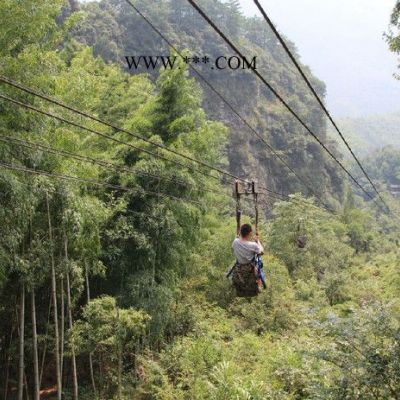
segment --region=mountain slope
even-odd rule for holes
[[[195,65],[206,78],[259,132],[315,190],[320,193],[325,191],[326,201],[333,202],[333,195],[339,200],[343,192],[340,173],[316,143],[277,101],[272,94],[249,70],[214,70],[208,65],[200,63]],[[320,137],[335,151],[336,144],[327,137],[325,121],[318,105],[287,58],[273,35],[261,19],[243,17],[235,0],[225,2],[206,0],[200,4],[215,21],[249,58],[257,56],[257,68]],[[127,68],[125,56],[152,55],[165,55],[169,53],[168,47],[136,12],[121,0],[91,2],[82,6],[87,15],[74,34],[78,41],[94,47],[95,54],[100,55],[106,60],[114,61]],[[304,186],[237,118],[206,85],[199,80],[205,93],[203,104],[209,118],[221,120],[229,126],[231,132],[228,153],[231,172],[241,176],[255,176],[264,184],[280,192],[288,193],[298,191],[311,194]],[[184,0],[163,0],[158,2],[142,3],[136,5],[179,50],[189,49],[188,56],[208,56],[212,61],[221,56],[233,55],[215,33]],[[325,85],[314,77],[310,76],[320,95],[324,97]],[[139,70],[134,72],[144,72],[156,75],[157,71]],[[312,174],[308,171],[319,171]]]

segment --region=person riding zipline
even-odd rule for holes
[[[252,227],[248,224],[245,224],[240,227],[240,236],[235,239],[232,244],[232,248],[237,260],[235,265],[228,274],[229,277],[232,273],[232,281],[236,289],[236,292],[239,297],[253,297],[258,295],[262,286],[265,286],[264,276],[262,271],[263,265],[260,257],[263,253],[264,249],[257,235],[253,235]]]
[[[260,255],[265,251],[257,235],[252,236],[253,232],[250,224],[243,224],[240,229],[240,236],[234,239],[232,246],[233,251],[239,264],[247,264],[253,261],[256,255]]]

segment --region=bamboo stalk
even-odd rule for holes
[[[57,298],[56,283],[55,264],[53,248],[53,240],[52,227],[50,213],[49,200],[48,193],[46,193],[46,200],[48,221],[49,235],[49,239],[51,247],[50,255],[51,259],[51,288],[53,304],[54,327],[55,329],[55,349],[56,367],[57,389],[57,399],[62,400],[62,384],[61,380],[60,359],[60,345],[59,332],[58,321]]]
[[[36,311],[35,290],[32,286],[31,295],[31,306],[32,328],[33,354],[34,374],[34,397],[33,395],[34,400],[40,400],[39,372],[38,348],[37,337],[37,332]]]
[[[24,378],[24,341],[25,319],[25,285],[22,281],[21,288],[20,300],[19,319],[19,356],[18,379],[18,387],[17,400],[23,400]]]
[[[73,399],[78,400],[78,382],[76,362],[75,349],[74,344],[71,338],[71,361],[72,367],[73,389]],[[72,332],[73,326],[72,311],[71,296],[70,275],[68,270],[66,274],[67,292],[67,307],[69,326],[69,331]],[[68,263],[68,241],[65,235],[64,240],[65,258]]]
[[[93,360],[93,354],[91,351],[89,354],[89,362],[90,374],[93,391],[96,399],[97,397],[97,392],[96,385],[94,377]],[[87,304],[89,304],[91,298],[90,293],[89,275],[87,263],[85,263],[85,278],[86,282],[87,300]]]

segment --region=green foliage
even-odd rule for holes
[[[363,160],[365,166],[368,170],[371,177],[373,179],[387,185],[392,184],[396,185],[400,183],[400,150],[399,150],[392,146],[388,146],[378,150],[377,150],[368,156]]]
[[[60,0],[50,2],[45,0],[34,1],[30,0],[22,2],[18,2],[14,0],[3,0],[0,6],[0,20],[4,22],[7,21],[7,26],[3,27],[0,33],[0,51],[3,56],[12,54],[14,56],[19,53],[24,49],[33,45],[40,47],[42,46],[47,47],[54,45],[59,31],[56,22],[56,18],[59,14],[64,1]]]
[[[295,194],[290,201],[271,205],[271,214],[260,225],[267,253],[264,257],[267,288],[254,300],[238,299],[224,275],[234,261],[230,246],[235,235],[234,204],[227,199],[231,192],[217,180],[197,173],[200,167],[127,134],[112,131],[98,123],[81,118],[3,85],[4,93],[130,143],[132,147],[112,144],[106,139],[23,110],[5,102],[0,103],[0,135],[33,141],[132,169],[131,173],[77,161],[6,141],[0,141],[0,161],[25,167],[131,187],[129,192],[0,170],[0,319],[5,322],[0,327],[2,382],[17,377],[19,296],[22,283],[27,290],[26,310],[31,310],[31,293],[35,291],[40,354],[45,354],[42,386],[54,384],[54,324],[48,302],[51,294],[51,267],[54,262],[60,325],[69,326],[68,311],[60,306],[66,299],[66,279],[71,283],[72,329],[65,331],[64,364],[68,366],[73,349],[77,354],[80,398],[118,399],[285,399],[398,399],[398,305],[399,281],[398,222],[348,195],[336,219],[314,206],[314,201]],[[152,75],[126,73],[115,63],[144,44],[157,54],[163,49],[143,21],[118,0],[89,3],[4,0],[0,5],[1,73],[171,149],[242,175],[257,174],[264,185],[289,192],[300,189],[299,183],[235,122],[214,98],[204,94],[181,60],[178,69],[157,71]],[[300,175],[316,169],[322,172],[309,178],[316,191],[325,191],[324,200],[337,207],[345,195],[341,178],[314,143],[302,134],[290,134],[299,128],[269,96],[253,96],[263,91],[250,75],[234,72],[218,76],[219,90],[266,134],[266,138],[291,161]],[[282,70],[282,52],[262,21],[241,16],[237,0],[223,2],[207,0],[203,5],[250,54],[258,54],[270,72],[270,78],[325,141],[325,120],[292,71]],[[162,1],[140,5],[179,46],[214,57],[226,51],[183,0]],[[398,151],[384,148],[365,162],[374,179],[398,184]],[[33,351],[31,318],[26,318],[25,370],[30,391]],[[96,389],[91,387],[88,357],[93,361]],[[306,249],[297,248],[297,236],[307,234]],[[245,204],[246,223],[254,218],[250,206]],[[392,210],[400,211],[398,200],[387,198]],[[66,399],[71,393],[70,381],[64,377]],[[176,201],[165,194],[199,202]],[[178,169],[171,159],[188,164]],[[201,70],[214,83],[212,71]],[[321,95],[324,91],[323,83],[315,82]],[[162,158],[153,158],[147,151],[157,152]]]
[[[396,53],[400,53],[400,31],[399,33],[400,27],[400,2],[398,1],[397,1],[392,13],[390,22],[391,24],[389,31],[386,35],[386,38],[389,44],[390,50]]]
[[[78,354],[94,354],[100,358],[100,370],[105,371],[105,375],[101,374],[97,380],[103,391],[106,387],[106,393],[112,393],[117,382],[119,364],[120,365],[134,360],[136,348],[140,339],[145,333],[146,324],[149,318],[145,313],[132,309],[121,309],[116,305],[116,301],[113,297],[107,296],[103,296],[89,302],[83,309],[81,319],[76,322],[70,335],[70,345],[73,346]]]
[[[354,399],[397,399],[400,389],[399,372],[399,330],[398,307],[386,306],[379,304],[372,304],[368,307],[365,307],[348,318],[343,319],[337,318],[333,315],[322,326],[331,344],[320,349],[318,353],[319,357],[334,365],[337,373],[330,389],[330,398],[335,399],[349,398]]]
[[[77,321],[72,332],[72,337],[77,350],[81,352],[100,352],[106,354],[120,345],[126,350],[126,346],[133,341],[138,340],[145,331],[146,321],[149,318],[142,312],[131,309],[119,309],[116,304],[116,300],[109,296],[104,296],[97,299],[90,301],[84,308],[82,312],[82,319]]]
[[[325,274],[330,271],[337,271],[347,267],[352,253],[346,234],[346,226],[337,219],[331,218],[328,214],[313,206],[313,202],[295,195],[292,202],[279,202],[274,210],[275,217],[269,228],[269,248],[271,252],[283,260],[287,266],[291,275],[304,280],[315,278],[322,280]],[[304,250],[297,247],[297,238],[302,235],[307,235],[307,244]]]
[[[153,115],[154,113],[153,131],[157,133],[167,143],[172,141],[180,135],[188,133],[204,122],[204,114],[200,109],[200,102],[201,96],[200,91],[194,79],[189,80],[187,77],[187,67],[181,58],[179,58],[175,68],[171,70],[165,70],[161,72],[157,82],[159,92],[155,101]]]

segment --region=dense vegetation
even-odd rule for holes
[[[265,182],[290,194],[299,189],[293,177],[287,176],[269,154],[236,125],[227,112],[193,80],[182,60],[177,69],[132,75],[120,68],[120,51],[132,52],[144,37],[150,53],[160,51],[160,43],[140,20],[118,1],[93,3],[85,6],[61,0],[5,0],[0,3],[0,73],[127,130],[123,133],[0,83],[0,93],[90,128],[91,132],[33,112],[1,99],[0,111],[0,392],[3,399],[16,399],[41,398],[170,400],[181,399],[400,399],[400,350],[398,221],[350,192],[318,147],[314,145],[248,75],[219,76],[218,82],[237,107],[268,132],[270,141],[304,173],[311,170],[315,189],[338,208],[335,216],[315,206],[306,192],[293,194],[289,202],[263,198],[262,236],[267,248],[265,263],[268,287],[254,300],[238,299],[223,274],[233,263],[230,245],[236,229],[230,187],[207,175],[208,170],[126,133],[131,131],[169,149],[246,176],[260,164],[259,177],[268,172]],[[282,69],[279,48],[259,20],[242,18],[235,2],[203,2],[223,22],[232,36],[243,38],[242,45],[270,60],[270,76],[325,139],[324,120],[292,72]],[[167,1],[142,6],[183,47],[197,46],[196,51],[224,52],[183,1]],[[399,178],[399,155],[387,149],[369,162],[375,178],[384,181],[395,170],[394,180]],[[308,237],[306,249],[299,249],[295,242],[300,231]],[[396,200],[384,195],[397,216],[400,206]],[[54,175],[46,176],[9,169],[20,168]],[[257,98],[244,91],[247,84],[260,94]],[[253,220],[251,205],[245,206],[246,220]],[[213,51],[201,46],[202,42],[216,47]],[[65,176],[86,179],[77,182]],[[186,164],[178,168],[174,161]]]

